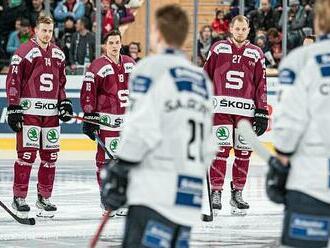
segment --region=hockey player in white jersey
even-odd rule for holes
[[[277,152],[279,161],[285,166],[290,166],[285,188],[278,191],[284,193],[281,196],[286,207],[281,242],[284,245],[292,247],[325,247],[329,244],[330,210],[330,153],[326,144],[329,144],[330,132],[322,132],[323,129],[329,130],[330,122],[329,114],[330,102],[330,0],[318,0],[315,4],[315,33],[321,36],[317,42],[305,48],[295,51],[283,61],[281,68],[286,70],[285,75],[281,77],[281,83],[289,85],[282,93],[278,109],[275,113],[273,129],[274,145]],[[307,63],[303,66],[298,60],[291,60],[301,52],[300,62],[303,57]],[[274,182],[268,181],[268,187]]]
[[[129,85],[131,106],[129,110],[126,125],[121,134],[121,143],[117,151],[118,163],[106,168],[103,174],[103,191],[104,200],[108,208],[117,209],[126,202],[126,189],[129,208],[127,217],[123,247],[188,247],[190,235],[191,226],[200,220],[200,215],[204,177],[215,153],[216,143],[212,146],[212,95],[213,89],[211,83],[202,70],[189,62],[180,50],[188,33],[188,16],[178,5],[166,5],[156,11],[155,20],[151,36],[152,47],[159,54],[147,58],[139,62],[131,75]]]

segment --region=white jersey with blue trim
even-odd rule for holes
[[[212,84],[202,70],[191,63],[180,52],[174,51],[170,53],[165,53],[146,58],[139,62],[131,75],[129,84],[130,96],[130,106],[125,126],[121,134],[121,142],[118,148],[117,154],[119,158],[133,162],[139,162],[139,165],[131,169],[129,176],[129,183],[127,192],[129,205],[142,205],[153,209],[171,221],[183,225],[191,225],[200,218],[200,211],[202,200],[203,183],[207,169],[210,165],[216,149],[216,142],[212,140],[212,129],[213,113],[212,99],[213,91]]]
[[[290,77],[285,80],[289,86],[282,93],[279,105],[275,113],[273,129],[274,131],[274,146],[280,151],[289,154],[293,154],[290,156],[291,168],[286,187],[291,190],[296,190],[305,193],[322,201],[330,203],[330,141],[330,77],[330,39],[322,39],[317,42],[301,50],[303,55],[296,61],[298,50],[294,56],[288,56],[282,64],[295,69],[294,74],[294,78]],[[301,59],[305,59],[305,66],[301,64]]]

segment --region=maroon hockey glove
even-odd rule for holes
[[[23,119],[23,110],[21,106],[19,105],[9,105],[7,109],[8,120],[8,124],[10,127],[14,132],[18,132],[22,129]]]
[[[253,122],[253,126],[254,130],[257,135],[258,136],[262,135],[267,129],[268,125],[269,115],[267,110],[261,109],[255,109],[254,119]]]

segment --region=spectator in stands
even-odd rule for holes
[[[213,30],[213,32],[220,38],[218,39],[223,39],[228,35],[229,29],[229,22],[225,17],[224,11],[216,9],[216,14],[215,18],[212,22],[211,26]]]
[[[267,33],[267,38],[269,43],[269,47],[271,52],[271,54],[275,61],[275,65],[277,68],[282,57],[282,34],[275,28],[270,28]]]
[[[303,29],[304,28],[306,24],[306,20],[307,16],[304,7],[300,5],[300,4],[299,0],[289,0],[289,5],[290,7],[288,13],[288,50],[292,50],[292,49],[301,45],[302,45],[304,36]],[[282,26],[283,20],[283,13],[282,15],[279,24],[281,26]]]
[[[29,7],[26,13],[25,12],[25,16],[30,22],[33,29],[36,25],[36,22],[40,14],[42,14],[44,11],[44,5],[43,0],[32,0],[32,5],[30,6]]]
[[[20,27],[18,31],[14,31],[10,34],[6,49],[7,53],[11,55],[13,54],[20,45],[27,42],[33,35],[33,34],[30,23],[28,19],[22,19],[21,22]]]
[[[256,10],[251,11],[248,15],[248,17],[250,20],[252,29],[250,33],[252,34],[256,31],[254,30],[263,29],[267,31],[269,30],[269,29],[277,26],[279,19],[279,13],[271,7],[270,0],[261,0],[260,3],[260,8]],[[254,39],[253,34],[250,38]]]
[[[197,63],[199,66],[203,66],[205,62],[209,51],[212,45],[216,40],[212,37],[212,29],[210,25],[206,25],[201,28],[198,41],[197,42],[197,53],[198,59]]]
[[[59,34],[59,40],[58,44],[65,54],[66,58],[66,65],[69,66],[70,66],[69,53],[71,45],[72,37],[76,30],[75,25],[75,21],[73,17],[72,16],[68,16],[65,21],[64,24],[64,31],[61,31]]]
[[[90,32],[87,28],[89,25],[89,20],[85,17],[83,17],[77,21],[76,28],[77,31],[72,35],[72,37],[69,54],[69,61],[71,69],[72,70],[79,74],[83,74],[85,67],[89,65],[93,61],[95,57],[95,37],[94,33]],[[84,70],[78,70],[82,68]]]
[[[128,56],[129,56],[135,60],[135,62],[138,62],[141,58],[139,56],[140,51],[141,53],[140,43],[138,42],[130,42],[128,46]]]
[[[254,44],[261,48],[265,56],[266,60],[265,59],[265,64],[267,68],[271,67],[275,67],[276,65],[276,63],[274,59],[270,50],[269,49],[267,41],[265,36],[261,35],[263,36],[256,36]]]
[[[71,16],[73,17],[75,21],[76,21],[84,16],[85,12],[85,8],[83,3],[79,0],[65,0],[58,2],[58,3],[55,9],[54,14],[55,19],[57,22],[59,30],[62,31],[64,28],[64,22],[66,17]]]
[[[128,23],[133,22],[135,18],[130,8],[126,8],[125,5],[124,0],[113,0],[111,7],[113,9],[113,13],[114,15],[116,20],[118,20],[119,25],[125,24]]]
[[[102,37],[105,37],[105,35],[115,28],[115,23],[114,18],[113,11],[111,8],[111,4],[110,0],[102,0]]]

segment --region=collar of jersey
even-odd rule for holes
[[[320,35],[318,38],[319,41],[321,41],[330,39],[330,34],[323,34],[325,35]]]
[[[181,50],[172,48],[167,48],[163,50],[163,53],[166,54],[170,54],[184,56],[184,54]]]

